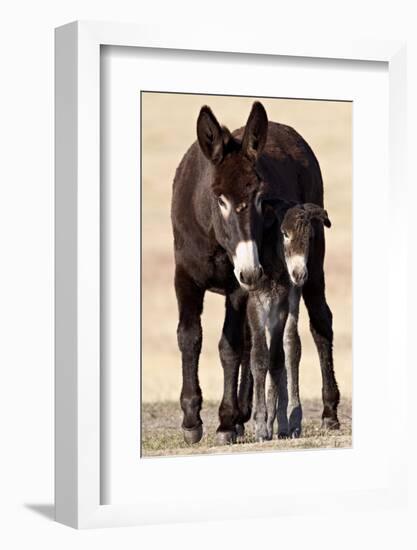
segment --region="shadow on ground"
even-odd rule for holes
[[[28,509],[50,520],[54,521],[55,519],[55,508],[53,504],[28,504],[28,503],[23,506]]]

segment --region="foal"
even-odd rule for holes
[[[288,208],[288,203],[279,202],[279,206],[274,208],[279,227],[275,223],[270,230],[265,233],[262,252],[263,256],[262,261],[264,272],[262,283],[256,291],[250,291],[247,310],[252,343],[250,361],[254,384],[254,403],[255,437],[258,442],[272,438],[278,402],[278,437],[300,437],[302,412],[299,395],[299,365],[301,354],[301,344],[297,328],[301,290],[308,276],[307,263],[309,256],[310,242],[314,237],[315,224],[321,223],[327,227],[331,225],[326,210],[316,205],[308,203]],[[270,384],[267,400],[265,390],[266,374],[269,369]],[[270,335],[269,350],[266,337],[266,328]]]

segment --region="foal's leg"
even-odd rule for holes
[[[185,441],[190,444],[197,443],[201,439],[203,432],[200,414],[202,403],[202,394],[198,377],[198,363],[202,342],[201,314],[203,306],[204,290],[198,287],[192,279],[181,266],[177,266],[175,274],[175,287],[179,312],[179,320],[177,332],[178,345],[182,355],[182,372],[183,382],[180,400],[183,413],[183,420],[182,427]]]
[[[288,312],[287,308],[287,304],[279,307],[276,323],[270,327],[271,340],[270,345],[270,363],[269,367],[270,383],[267,399],[267,423],[268,437],[272,439],[273,433],[273,425],[278,411],[278,438],[284,438],[288,437],[288,425],[287,410],[288,402],[287,375],[285,367],[285,361],[283,343],[283,332]]]
[[[323,267],[324,255],[324,236],[323,227],[316,231],[312,249],[310,251],[308,267],[309,276],[303,288],[303,297],[309,314],[311,331],[319,354],[322,376],[322,391],[323,407],[322,421],[323,427],[330,429],[338,429],[340,425],[337,416],[337,409],[340,399],[340,395],[334,372],[333,361],[333,341],[332,314],[325,297],[325,284]]]
[[[252,345],[250,359],[251,368],[254,384],[254,409],[255,431],[255,439],[258,441],[263,441],[268,439],[266,399],[265,392],[265,386],[266,376],[269,365],[269,353],[267,345],[265,330],[265,323],[259,316],[256,305],[256,301],[250,300],[248,307],[248,313],[250,324]]]
[[[289,405],[288,409],[289,419],[289,429],[290,437],[297,438],[301,436],[302,409],[299,394],[299,366],[301,355],[301,343],[298,331],[299,303],[300,301],[300,290],[294,287],[290,289],[289,304],[289,313],[284,332],[284,346],[286,370],[288,379],[289,399]]]
[[[217,430],[216,439],[216,444],[227,444],[235,442],[236,438],[236,427],[240,422],[240,413],[238,404],[237,393],[239,370],[243,349],[243,330],[245,318],[247,296],[241,289],[237,289],[234,293],[226,296],[226,314],[223,329],[222,336],[219,343],[219,352],[224,374],[224,389],[223,398],[219,410],[219,416],[220,424]]]

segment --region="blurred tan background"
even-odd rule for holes
[[[181,387],[181,363],[176,339],[177,307],[173,283],[174,269],[173,246],[170,218],[170,205],[173,180],[176,168],[187,149],[196,138],[196,121],[201,105],[209,104],[219,121],[233,131],[245,124],[253,101],[259,99],[265,107],[270,120],[292,125],[308,142],[317,156],[323,175],[326,207],[332,222],[332,228],[326,231],[326,260],[325,264],[327,297],[334,319],[334,354],[336,375],[343,397],[351,398],[351,323],[352,319],[351,294],[351,241],[352,105],[348,102],[341,102],[206,96],[160,93],[142,93],[142,356],[142,398],[144,402],[178,401]],[[218,401],[222,398],[223,376],[217,349],[224,317],[224,298],[208,292],[205,299],[203,318],[203,344],[199,372],[204,399]],[[303,303],[300,318],[300,333],[303,347],[300,371],[301,398],[317,398],[321,396],[321,378],[318,357],[308,326],[308,317]]]

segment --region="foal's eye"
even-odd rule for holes
[[[289,237],[287,232],[283,230],[282,233],[285,239],[289,239],[287,238]]]
[[[224,201],[221,197],[218,197],[218,203],[220,207],[226,207],[226,203]]]

